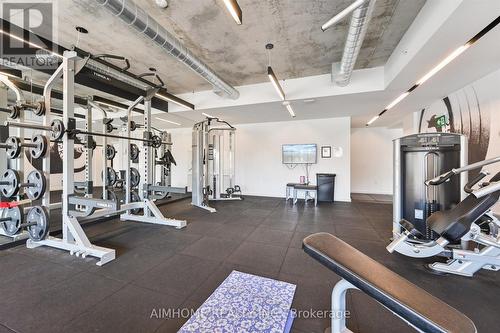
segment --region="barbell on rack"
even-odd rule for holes
[[[26,216],[26,222],[24,222],[24,216],[19,205],[3,209],[5,212],[0,219],[0,224],[7,235],[11,236],[17,234],[22,228],[26,227],[30,238],[35,241],[41,241],[48,235],[50,222],[48,214],[45,208],[40,206],[34,206],[30,208]]]
[[[86,131],[78,129],[73,129],[67,130],[62,120],[58,119],[53,119],[49,126],[31,123],[24,123],[20,122],[10,121],[5,122],[5,125],[11,127],[26,128],[50,132],[50,140],[59,140],[63,137],[66,132],[72,137],[79,135],[88,135],[125,140],[137,141],[144,142],[151,145],[154,148],[160,148],[162,144],[167,144],[166,142],[164,143],[158,135],[153,135],[148,139],[134,138],[134,137],[110,134]]]
[[[44,101],[38,101],[40,102],[30,103],[26,103],[18,104],[10,106],[7,108],[0,108],[0,111],[3,112],[9,113],[9,117],[12,119],[16,119],[19,117],[20,113],[27,110],[32,111],[35,115],[40,116],[44,115],[46,111],[46,109]]]
[[[26,143],[22,142],[18,137],[12,136],[8,138],[4,143],[0,143],[0,148],[6,149],[6,154],[9,159],[14,159],[19,157],[21,153],[21,148],[30,148],[30,153],[33,158],[38,159],[42,157],[46,154],[48,147],[48,141],[46,137],[42,135],[38,134],[33,136],[30,143]]]
[[[25,192],[29,199],[34,200],[40,199],[44,195],[46,188],[46,180],[45,176],[41,172],[37,170],[31,171],[28,175],[26,183],[21,183],[19,173],[15,170],[11,169],[7,169],[3,174],[0,180],[0,191],[5,198],[10,198],[18,194],[20,188],[25,188]]]

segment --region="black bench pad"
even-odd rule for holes
[[[304,251],[343,278],[419,329],[425,332],[443,332],[472,333],[477,332],[474,323],[462,313],[413,284],[343,241],[327,233],[318,233],[306,237],[303,241],[303,247]]]
[[[312,190],[317,190],[317,186],[315,185],[310,185],[302,184],[298,184],[300,185],[295,185],[294,188],[300,190],[309,190],[314,191]]]

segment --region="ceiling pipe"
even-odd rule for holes
[[[332,64],[332,81],[342,87],[347,86],[350,82],[351,76],[364,39],[376,0],[371,0],[363,2],[363,4],[354,10],[351,19],[347,37],[341,62]]]
[[[133,27],[139,32],[160,46],[163,50],[183,63],[202,77],[212,85],[217,95],[234,99],[239,99],[239,92],[215,73],[212,69],[190,51],[174,36],[170,33],[154,19],[146,13],[143,9],[139,7],[131,0],[96,0],[97,3],[104,7],[128,25]]]

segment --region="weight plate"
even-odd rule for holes
[[[19,157],[21,153],[21,143],[19,138],[17,137],[11,136],[12,137],[8,137],[5,143],[8,147],[6,150],[7,156],[9,159],[14,159]]]
[[[1,222],[3,230],[8,236],[12,236],[18,233],[21,228],[21,224],[23,223],[24,216],[19,206],[15,206],[17,207],[11,207],[7,209],[5,209],[5,213],[3,214],[3,218],[10,218],[10,221]]]
[[[130,149],[129,156],[132,161],[138,160],[140,152],[139,147],[135,144],[131,143],[133,144],[130,144]]]
[[[141,200],[141,199],[137,192],[133,191],[131,191],[130,196],[130,202],[140,202]],[[131,212],[133,214],[139,214],[141,210],[141,208],[134,208],[136,209],[132,209]]]
[[[107,123],[106,125],[105,123],[106,132],[109,133],[110,133],[115,129],[111,123]]]
[[[51,140],[58,140],[62,139],[63,136],[65,131],[65,127],[63,122],[59,119],[54,119],[51,123],[50,128],[51,126]]]
[[[17,119],[19,117],[20,113],[21,110],[19,106],[15,105],[13,105],[10,109],[11,111],[9,117],[12,119]]]
[[[111,167],[106,167],[106,178],[104,179],[106,187],[107,186],[114,186],[117,180],[117,174],[113,168]],[[100,176],[103,177],[103,175]]]
[[[42,172],[38,171],[39,170],[34,170],[28,174],[27,181],[31,186],[25,188],[25,192],[29,199],[33,200],[37,200],[41,198],[44,194],[46,189],[46,179]]]
[[[160,137],[156,135],[153,135],[151,138],[151,145],[155,148],[160,148],[162,144],[162,141]]]
[[[130,184],[132,188],[139,186],[140,180],[140,175],[139,171],[135,168],[131,167],[130,170]]]
[[[33,206],[29,211],[26,218],[26,224],[34,224],[32,225],[28,225],[27,229],[30,239],[34,241],[39,241],[44,240],[47,236],[49,232],[49,217],[47,211],[45,207],[37,206]]]
[[[35,104],[35,108],[33,109],[33,113],[38,116],[41,116],[45,114],[45,103],[42,101],[40,101]]]
[[[110,190],[105,191],[107,192],[107,200],[110,200],[115,202],[117,201],[117,197],[114,191]],[[103,195],[100,197],[104,199],[104,196]]]
[[[105,153],[107,161],[108,160],[113,160],[115,158],[116,154],[116,150],[114,146],[108,144],[106,147],[106,153]]]
[[[18,194],[19,188],[20,178],[18,172],[12,169],[7,169],[2,176],[0,180],[2,184],[1,186],[0,184],[0,190],[2,194],[4,197],[9,198],[14,196]],[[9,184],[3,184],[4,182]]]
[[[31,141],[32,143],[38,145],[35,147],[30,149],[31,156],[35,159],[38,159],[45,156],[46,153],[48,148],[48,139],[43,135],[38,134],[38,135],[33,136]]]
[[[130,131],[135,131],[138,127],[136,122],[135,121],[131,121],[130,124]]]

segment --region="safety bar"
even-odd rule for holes
[[[500,182],[493,182],[488,185],[478,189],[478,190],[473,191],[471,194],[475,196],[477,198],[481,198],[485,196],[495,192],[500,191]]]

